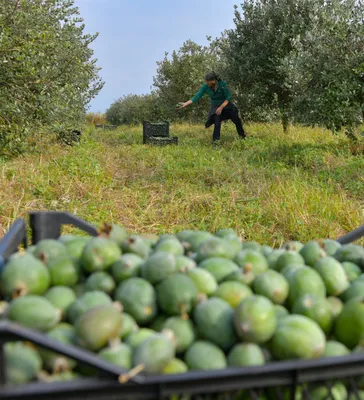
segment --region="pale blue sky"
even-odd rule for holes
[[[99,36],[91,46],[95,52],[94,57],[98,59],[98,66],[102,68],[100,74],[105,82],[105,86],[95,99],[90,103],[90,111],[106,111],[112,102],[120,97],[131,93],[140,94],[148,93],[153,82],[153,77],[156,72],[156,62],[164,58],[165,51],[171,52],[178,49],[184,41],[190,39],[199,44],[207,44],[206,35],[214,37],[219,36],[222,31],[233,27],[234,5],[241,1],[231,0],[117,0],[75,0],[75,4],[79,7],[81,15],[84,19],[86,33],[99,32]]]

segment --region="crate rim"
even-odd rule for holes
[[[199,383],[209,387],[210,392],[214,392],[224,382],[229,384],[221,372],[226,370],[217,370],[215,371],[189,372],[185,374],[165,375],[149,377],[141,384],[129,383],[121,385],[116,381],[109,379],[84,378],[67,382],[42,383],[36,382],[15,387],[9,386],[2,386],[0,393],[0,399],[17,399],[15,398],[49,395],[58,397],[71,392],[88,394],[87,398],[102,398],[98,392],[112,393],[129,396],[143,399],[156,398],[156,393],[158,398],[169,395],[184,393],[188,394],[201,393],[197,388]],[[299,376],[301,372],[314,367],[314,369],[326,367],[334,369],[341,368],[343,364],[353,363],[361,366],[357,371],[358,376],[364,373],[364,353],[341,357],[335,357],[316,360],[323,362],[318,363],[312,360],[283,362],[284,366],[278,370],[273,368],[275,363],[271,365],[274,374],[273,381],[278,379],[278,375],[285,371],[285,381],[283,385],[288,388],[300,383]],[[268,376],[270,371],[266,366],[235,368],[231,369],[242,384],[244,381],[248,387],[260,387],[248,385],[250,380],[254,377],[261,381],[266,377],[260,372],[265,369]],[[301,368],[290,369],[289,367],[299,363]],[[274,387],[274,381],[269,385],[260,384],[263,387]],[[319,382],[321,378],[317,377],[310,382]],[[341,358],[337,365],[333,362]],[[231,391],[236,391],[235,386]],[[66,399],[69,397],[61,397]]]

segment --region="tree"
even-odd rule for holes
[[[152,92],[151,94],[139,96],[130,94],[122,97],[113,103],[106,112],[106,117],[109,122],[116,125],[124,125],[122,124],[130,125],[139,124],[148,119],[149,121],[165,119],[163,112],[160,105],[160,100],[156,94]]]
[[[104,85],[98,74],[96,60],[92,59],[93,52],[89,46],[96,38],[98,34],[92,35],[84,34],[84,25],[72,0],[7,0],[0,2],[0,143],[14,150],[20,146],[22,136],[44,125],[61,130],[79,123],[84,118],[87,105]]]
[[[202,84],[205,73],[209,70],[218,70],[218,60],[212,48],[208,46],[201,46],[188,39],[178,51],[173,51],[170,59],[167,52],[163,61],[156,62],[158,66],[156,78],[154,76],[154,86],[163,106],[165,115],[170,119],[175,120],[179,118],[192,121],[199,121],[204,118],[206,112],[207,98],[203,99],[193,107],[184,110],[177,115],[175,111],[176,105],[179,102],[188,100],[196,93]]]
[[[269,115],[275,108],[279,110],[284,130],[288,129],[290,106],[292,99],[292,91],[287,79],[287,72],[282,66],[283,60],[289,55],[293,48],[292,41],[297,37],[305,33],[309,29],[312,16],[311,8],[315,0],[246,0],[242,5],[242,14],[235,5],[235,28],[225,32],[225,36],[220,43],[227,68],[226,73],[230,81],[236,85],[236,90],[242,110],[243,115],[248,119],[254,119],[265,110]]]
[[[332,0],[323,6],[317,6],[314,12],[317,17],[312,19],[311,28],[305,35],[298,37],[294,43],[294,50],[285,61],[284,68],[289,71],[289,80],[295,93],[293,104],[294,113],[298,121],[310,124],[321,124],[333,131],[337,131],[346,126],[348,135],[352,136],[354,127],[363,122],[364,110],[364,3],[355,1]]]

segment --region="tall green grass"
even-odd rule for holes
[[[246,127],[249,137],[244,141],[239,140],[232,124],[223,124],[220,146],[216,150],[211,147],[211,131],[200,126],[171,125],[171,134],[179,137],[179,146],[155,147],[142,145],[142,127],[125,127],[106,132],[87,128],[80,145],[68,148],[41,141],[33,153],[8,161],[0,160],[0,235],[6,231],[15,218],[24,217],[29,210],[62,210],[71,212],[97,225],[107,221],[123,224],[131,232],[157,234],[189,228],[214,231],[222,227],[232,227],[245,239],[277,246],[288,240],[308,240],[325,237],[336,238],[364,223],[364,159],[361,144],[354,145],[342,134],[335,136],[326,130],[303,127],[291,127],[289,134],[283,134],[279,124],[253,124]]]

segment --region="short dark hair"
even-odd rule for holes
[[[220,78],[214,71],[210,71],[205,74],[205,80],[207,81],[220,80]]]

